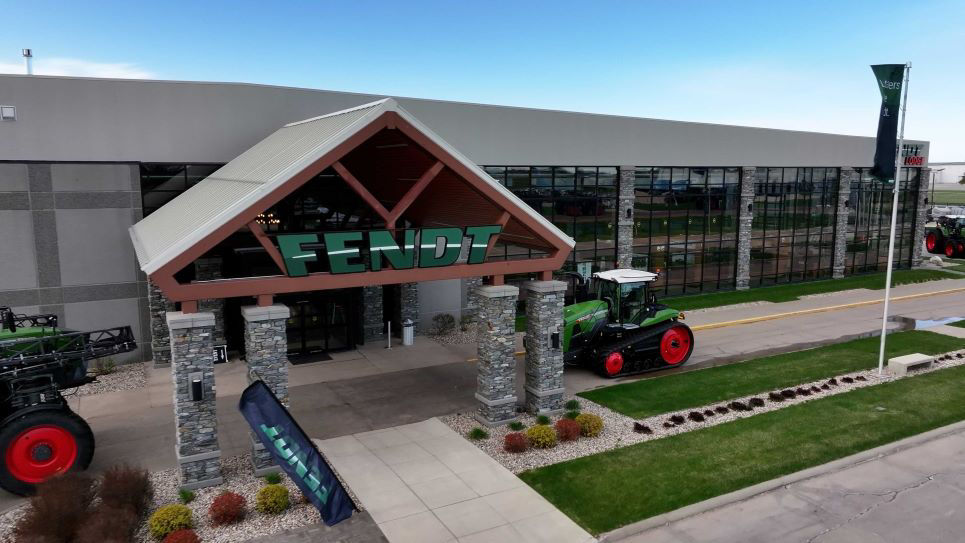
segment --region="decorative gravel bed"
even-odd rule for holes
[[[146,362],[118,365],[113,373],[98,376],[96,381],[77,388],[71,393],[80,396],[84,396],[109,392],[138,389],[143,387],[147,384]]]
[[[903,378],[886,373],[879,377],[876,369],[839,375],[832,379],[804,383],[795,387],[747,396],[684,411],[661,414],[637,421],[583,398],[575,398],[581,403],[581,411],[598,415],[604,420],[603,432],[595,438],[582,437],[573,442],[561,442],[552,449],[530,449],[522,453],[509,453],[503,450],[504,436],[512,431],[506,426],[490,429],[490,437],[482,440],[469,440],[506,468],[515,473],[642,442],[661,438],[764,413],[820,398]],[[935,356],[935,361],[931,367],[908,372],[908,377],[965,364],[965,349]],[[440,419],[463,436],[480,424],[469,414],[456,414]],[[536,423],[535,417],[523,413],[519,419],[527,428]]]
[[[464,332],[458,325],[451,331],[445,334],[436,334],[432,333],[426,334],[432,339],[442,344],[468,344],[477,342],[476,327],[476,323],[470,323]]]

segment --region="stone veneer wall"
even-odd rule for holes
[[[393,323],[393,328],[400,330],[406,319],[411,320],[414,324],[414,333],[419,332],[419,306],[418,283],[403,283],[399,285],[400,295],[400,314],[401,322],[397,323]],[[426,323],[427,327],[431,323]]]
[[[510,422],[516,418],[515,354],[515,327],[516,305],[519,289],[513,286],[481,286],[476,291],[479,298],[478,355],[478,370],[476,399],[480,402],[475,418],[485,425],[492,426]]]
[[[840,171],[838,192],[836,208],[836,218],[832,260],[832,279],[844,278],[847,252],[849,199],[850,197],[852,180],[857,180],[857,172],[852,168],[843,168]]]
[[[213,345],[225,345],[225,339],[224,310],[225,303],[223,299],[198,300],[198,312],[211,312],[215,317],[215,326],[213,334]],[[202,258],[195,261],[195,280],[200,281],[216,280],[222,278],[222,260],[219,256],[210,258]]]
[[[466,293],[466,301],[463,315],[471,318],[474,322],[478,320],[479,304],[479,298],[476,290],[483,285],[483,277],[470,277],[463,280]]]
[[[920,172],[917,199],[916,215],[914,219],[912,250],[912,267],[919,267],[922,263],[923,250],[926,219],[928,189],[931,168],[922,168]]]
[[[168,312],[167,317],[172,357],[172,376],[174,387],[174,407],[176,427],[176,451],[181,474],[181,487],[191,489],[217,485],[223,482],[220,467],[220,448],[218,442],[212,335],[215,321],[214,315],[210,313],[194,313]],[[203,398],[198,401],[191,400],[191,380],[198,375],[202,380]]]
[[[749,289],[750,283],[751,240],[753,217],[753,208],[755,192],[755,184],[757,177],[757,167],[743,167],[741,171],[739,208],[738,213],[738,223],[737,261],[735,283],[737,290]]]
[[[619,176],[618,200],[617,241],[617,249],[616,264],[617,268],[632,268],[635,197],[634,187],[635,181],[635,166],[621,166]]]
[[[363,331],[363,338],[365,342],[373,341],[384,338],[384,319],[383,290],[383,286],[367,286],[362,288],[362,309]]]
[[[526,309],[527,325],[525,340],[526,364],[525,404],[527,411],[533,414],[550,414],[562,411],[564,402],[562,336],[564,298],[568,284],[561,281],[531,281],[524,286],[527,291]],[[556,334],[556,344],[554,347],[554,334]]]
[[[290,310],[287,306],[277,304],[269,306],[247,306],[240,308],[245,324],[245,353],[248,370],[247,380],[249,384],[258,377],[269,387],[283,405],[289,406],[288,386],[289,382],[286,321],[290,316]],[[253,434],[249,433],[251,439],[253,468],[256,476],[279,471],[270,454]],[[252,371],[258,374],[253,377]]]
[[[170,335],[167,324],[167,313],[175,311],[175,306],[152,281],[148,281],[151,335],[152,358],[154,363],[154,367],[163,367],[171,365],[171,358]]]

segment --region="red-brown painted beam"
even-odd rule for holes
[[[271,258],[278,267],[280,272],[283,274],[287,273],[283,258],[279,251],[265,233],[260,224],[256,221],[252,221],[248,223],[249,229],[262,246],[267,252]]]
[[[388,223],[390,219],[390,213],[362,184],[359,180],[338,161],[333,164],[333,167],[342,178],[366,203]]]
[[[197,300],[182,300],[181,303],[181,313],[198,313],[198,305]]]
[[[441,161],[437,161],[434,165],[429,168],[417,181],[394,207],[386,221],[387,228],[394,228],[395,223],[435,177],[439,174],[445,166]]]
[[[273,303],[273,294],[261,294],[257,296],[257,305],[264,307],[271,306]]]

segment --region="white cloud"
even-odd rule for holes
[[[108,63],[69,58],[34,58],[33,71],[35,75],[54,75],[84,77],[147,79],[157,78],[155,73],[144,69],[133,63]],[[0,73],[25,74],[25,68],[23,62],[6,62],[0,61]]]

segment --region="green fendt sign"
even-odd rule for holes
[[[469,240],[468,264],[480,264],[485,261],[487,249],[491,239],[502,230],[498,225],[485,226],[429,228],[400,230],[401,243],[389,230],[338,232],[323,233],[324,249],[332,274],[358,273],[366,271],[366,260],[371,271],[379,271],[385,268],[402,269],[439,267],[452,265],[458,260],[464,238]],[[319,233],[278,235],[278,243],[289,277],[308,276],[307,263],[318,261],[320,251],[305,245],[319,245]],[[369,259],[363,259],[363,251],[367,252]]]

